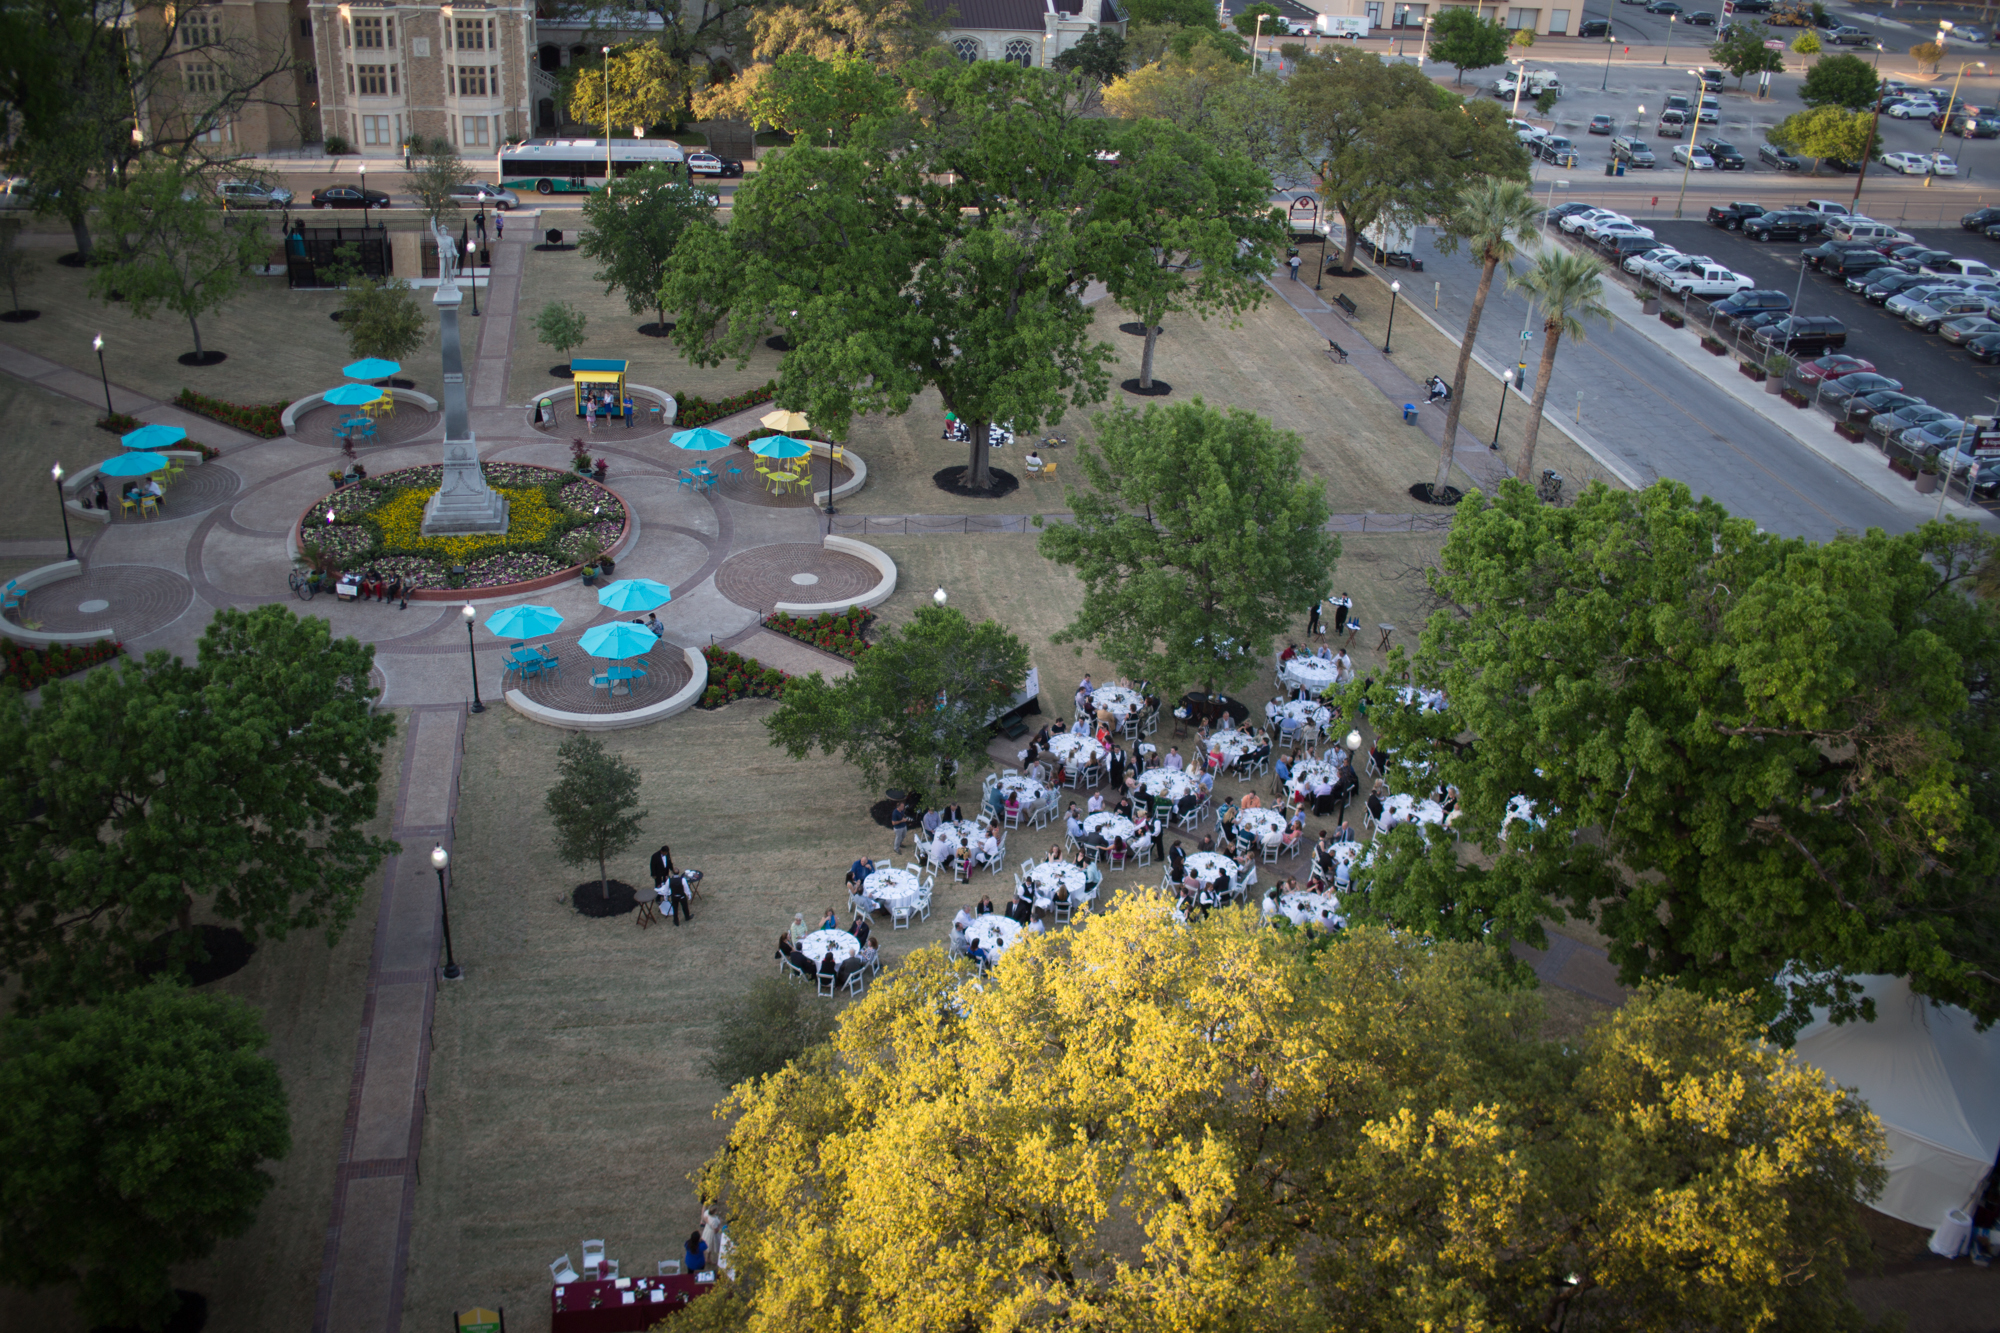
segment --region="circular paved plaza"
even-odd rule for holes
[[[778,603],[837,603],[861,597],[881,579],[874,566],[858,557],[827,550],[816,544],[790,543],[761,546],[727,558],[715,574],[716,589],[736,605],[761,612],[770,610]]]

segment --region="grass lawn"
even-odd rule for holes
[[[187,367],[176,359],[194,348],[186,319],[162,310],[151,321],[134,320],[127,305],[100,303],[88,294],[85,272],[55,264],[45,252],[36,250],[38,261],[22,280],[21,305],[42,310],[42,318],[25,324],[0,324],[0,339],[96,377],[99,369],[92,336],[104,335],[106,370],[114,383],[170,402],[182,387],[243,404],[288,401],[344,382],[339,369],[354,358],[330,313],[339,308],[341,294],[333,291],[290,291],[281,277],[249,277],[229,304],[201,318],[203,348],[225,351],[229,359],[211,367]],[[413,356],[404,377],[413,380],[418,390],[434,396],[441,392],[435,337]]]
[[[0,376],[0,417],[10,428],[0,434],[0,487],[16,499],[0,517],[0,539],[62,538],[64,517],[58,507],[51,466],[59,461],[68,474],[122,452],[115,436],[94,426],[98,414],[70,399],[9,376]],[[96,529],[86,521],[75,521],[72,536],[79,540]],[[0,325],[0,329],[15,331],[35,326]]]

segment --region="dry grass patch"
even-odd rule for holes
[[[86,406],[35,385],[8,377],[0,378],[0,418],[10,425],[0,436],[0,488],[15,499],[0,516],[0,539],[60,538],[63,534],[63,517],[57,501],[51,466],[59,461],[69,474],[122,452],[116,436],[95,427],[96,413]],[[79,541],[96,529],[87,520],[72,520],[72,538]],[[0,329],[15,330],[30,326],[0,325]]]

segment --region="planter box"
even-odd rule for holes
[[[1659,297],[1651,295],[1646,295],[1641,297],[1642,303],[1642,314],[1650,316],[1659,313],[1660,307]]]
[[[1800,409],[1808,407],[1808,400],[1802,395],[1788,388],[1781,391],[1781,395],[1787,402]]]
[[[1729,352],[1727,346],[1717,341],[1705,338],[1701,344],[1704,350],[1717,357],[1724,356]]]
[[[1915,468],[1899,459],[1891,459],[1888,464],[1889,469],[1893,472],[1907,480],[1915,480],[1918,475]]]
[[[1746,377],[1760,383],[1767,382],[1767,374],[1762,367],[1749,362],[1739,362],[1739,370]]]
[[[1659,315],[1660,320],[1671,327],[1678,328],[1684,327],[1685,321],[1684,317],[1680,312],[1673,310],[1662,310]]]
[[[1936,492],[1940,482],[1939,474],[1928,472],[1918,473],[1915,479],[1915,488],[1920,493],[1927,494]]]
[[[1863,434],[1860,429],[1850,424],[1842,422],[1835,425],[1835,433],[1843,438],[1856,443],[1863,442]]]

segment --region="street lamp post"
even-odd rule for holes
[[[106,371],[103,349],[104,343],[103,337],[99,334],[93,338],[93,347],[100,363],[100,375],[103,386],[107,408],[107,419],[115,415],[108,384],[108,375]]]
[[[1850,206],[1851,210],[1859,213],[1859,201],[1864,182],[1869,161],[1873,154],[1876,133],[1884,97],[1884,92],[1878,79],[1878,95],[1870,121],[1866,148],[1859,165],[1855,187]]]
[[[1419,69],[1428,59],[1428,45],[1434,16],[1427,15],[1422,21],[1422,35],[1419,59]]]
[[[448,913],[448,899],[446,891],[446,869],[449,863],[449,855],[441,845],[435,845],[430,858],[438,876],[441,914],[446,960],[442,975],[445,980],[460,980],[464,972],[454,961]]]
[[[1646,109],[1642,103],[1636,106],[1633,133],[1633,137],[1639,137],[1643,129],[1643,122],[1646,115]]]
[[[609,188],[613,176],[612,151],[610,75],[609,60],[612,48],[607,45],[600,48],[604,61],[604,72],[606,139],[606,188]]]
[[[1608,73],[1611,59],[1616,47],[1616,39],[1607,26],[1607,35],[1606,39],[1607,51],[1600,91],[1608,91]]]
[[[1515,373],[1511,368],[1503,372],[1502,383],[1503,392],[1499,411],[1496,415],[1496,423],[1494,436],[1490,448],[1497,451],[1507,394],[1514,381]]]
[[[477,298],[476,264],[477,250],[477,243],[472,240],[468,240],[466,245],[468,277],[470,281],[472,300],[472,315],[478,317],[480,313]]]
[[[1675,217],[1678,221],[1682,216],[1682,211],[1695,148],[1694,133],[1699,128],[1701,109],[1701,94],[1698,94],[1694,104],[1695,124],[1682,148],[1685,153],[1683,179],[1676,204]],[[1705,93],[1706,83],[1698,70],[1689,70],[1690,74],[1695,77]]]
[[[1397,301],[1400,290],[1400,281],[1392,281],[1390,287],[1392,294],[1392,304],[1385,335],[1384,354],[1388,355],[1391,349],[1390,344],[1393,334],[1393,324]]]
[[[1258,54],[1258,49],[1261,39],[1261,29],[1267,15],[1261,12],[1257,16],[1252,48],[1253,68],[1262,70]]]
[[[1674,24],[1678,16],[1670,13],[1669,18],[1669,27],[1666,37],[1666,50],[1662,60],[1663,67],[1669,63],[1671,51],[1671,43]]]
[[[1953,84],[1951,95],[1941,121],[1936,153],[1942,155],[1945,134],[1949,127],[1955,106],[1961,80],[1967,66],[1977,66],[1983,70],[1987,67],[1983,61],[1962,62]],[[1929,183],[1928,173],[1925,184]]]
[[[66,558],[72,561],[76,559],[73,548],[62,486],[62,480],[65,474],[59,461],[52,466],[52,474],[58,494],[59,511],[62,515],[65,536]]]
[[[469,711],[475,714],[485,711],[480,697],[477,676],[476,648],[474,643],[473,624],[476,611],[470,604],[464,606],[461,613],[468,632],[468,649],[474,692],[474,698]]]

